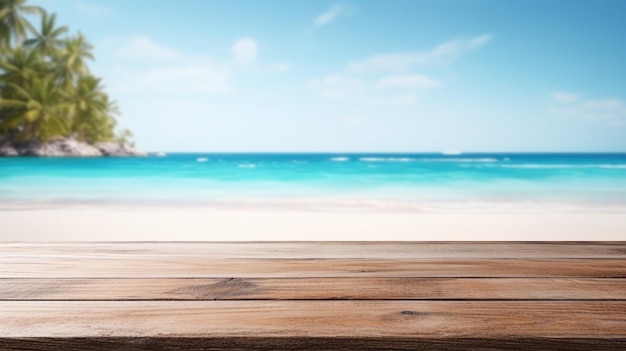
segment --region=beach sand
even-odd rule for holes
[[[375,211],[325,211],[277,209],[218,209],[198,207],[136,206],[131,207],[113,206],[60,206],[48,208],[29,207],[21,208],[6,208],[0,210],[0,240],[5,241],[319,241],[466,241],[470,240],[489,241],[549,241],[626,240],[626,212],[621,211],[609,212],[565,212],[465,213],[447,213]]]

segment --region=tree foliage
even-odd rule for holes
[[[67,26],[56,27],[56,14],[49,14],[41,8],[27,5],[25,0],[0,0],[0,135],[16,143],[39,142],[46,142],[57,137],[73,137],[89,143],[124,140],[130,142],[130,132],[124,130],[117,136],[114,131],[116,126],[115,115],[119,115],[119,109],[106,93],[100,79],[91,74],[88,65],[88,60],[93,60],[93,47],[82,34],[68,35],[69,30]],[[27,19],[26,15],[40,15],[41,23],[38,31]]]

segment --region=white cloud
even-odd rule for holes
[[[336,4],[332,8],[316,17],[313,23],[315,27],[319,27],[328,24],[334,20],[338,17],[342,15],[350,13],[352,11],[349,7],[344,5]]]
[[[132,38],[115,50],[113,55],[120,61],[112,73],[111,88],[126,92],[184,94],[209,94],[224,93],[232,91],[231,77],[233,68],[231,63],[208,58],[195,57],[158,44],[150,38],[141,36]]]
[[[359,79],[355,78],[340,76],[330,76],[320,79],[314,79],[309,82],[310,87],[318,89],[323,96],[336,99],[349,98],[362,94],[368,90],[368,86]]]
[[[570,103],[575,102],[578,98],[575,94],[564,92],[556,92],[552,93],[552,99],[557,102],[562,103]]]
[[[281,72],[287,72],[291,70],[291,64],[287,62],[280,62],[275,64],[270,67],[272,71]]]
[[[351,62],[349,67],[352,71],[359,72],[384,71],[403,71],[408,70],[416,65],[438,65],[450,63],[465,53],[479,48],[491,41],[493,36],[490,34],[485,34],[467,39],[459,39],[448,41],[438,45],[429,51],[424,52],[391,53],[374,55],[364,60]]]
[[[626,125],[626,103],[620,99],[609,99],[579,100],[574,94],[560,93],[555,93],[551,96],[557,104],[550,107],[549,111],[554,114],[570,118],[574,118],[583,121],[597,123],[615,127],[620,127]]]
[[[245,66],[253,64],[256,60],[258,53],[258,46],[255,40],[248,38],[244,38],[239,40],[233,45],[232,50],[234,58],[234,62],[240,65]]]
[[[441,80],[414,71],[415,65],[428,66],[446,64],[451,62],[467,52],[480,48],[492,40],[492,34],[484,34],[466,39],[451,40],[440,44],[428,51],[374,55],[364,60],[351,62],[345,74],[334,75],[321,79],[314,79],[308,82],[310,87],[318,90],[322,96],[335,99],[346,99],[352,101],[374,104],[395,105],[410,105],[418,103],[424,91],[435,89],[443,85]]]
[[[375,86],[381,89],[394,89],[429,88],[435,88],[441,85],[441,82],[427,76],[420,74],[410,74],[406,75],[394,75],[385,77],[379,80],[375,84]]]
[[[252,38],[243,38],[234,43],[232,47],[232,58],[216,59],[190,55],[158,44],[150,38],[141,36],[130,39],[113,52],[119,63],[112,73],[112,88],[127,92],[141,92],[180,94],[215,94],[233,92],[232,79],[234,72],[255,63],[258,55],[258,45]],[[275,72],[285,72],[291,68],[290,63],[280,62],[266,69]]]
[[[174,93],[180,94],[193,93],[208,94],[223,93],[231,91],[231,74],[227,69],[218,67],[212,64],[192,63],[180,63],[182,64],[163,66],[148,69],[134,70],[123,68],[118,68],[114,73],[113,88],[128,92],[141,92]]]
[[[174,61],[183,58],[183,56],[180,52],[157,44],[147,37],[134,37],[119,49],[115,51],[115,56],[120,58],[139,59],[146,59],[158,61]]]
[[[408,105],[416,103],[418,99],[415,91],[419,89],[431,89],[440,86],[440,82],[424,75],[416,74],[409,75],[395,75],[384,77],[380,79],[372,81],[354,77],[336,75],[310,81],[309,86],[313,88],[318,89],[321,95],[333,99],[346,99],[364,103],[394,105]]]
[[[588,110],[603,111],[618,111],[623,109],[626,107],[622,101],[618,99],[605,99],[603,100],[588,100],[583,102],[582,106]]]
[[[111,14],[112,12],[110,8],[85,2],[86,1],[75,1],[75,9],[79,12],[84,15],[95,17],[105,16]]]
[[[366,102],[377,105],[392,105],[396,106],[401,105],[399,106],[406,105],[412,105],[416,104],[419,100],[418,96],[413,93],[406,93],[402,94],[380,97],[370,97]]]

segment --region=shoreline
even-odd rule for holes
[[[40,207],[32,205],[19,208],[0,207],[0,222],[3,228],[0,241],[319,241],[599,241],[615,241],[624,240],[626,236],[626,211],[602,212],[585,211],[571,212],[557,210],[528,212],[427,212],[307,210],[299,208],[225,208],[194,206],[128,206],[111,204],[106,206],[73,205]]]
[[[578,201],[556,200],[552,201],[502,200],[426,200],[390,198],[328,197],[278,197],[220,198],[212,200],[190,199],[75,199],[3,199],[0,203],[0,212],[13,211],[80,209],[123,209],[130,210],[153,209],[199,209],[207,211],[225,211],[235,212],[240,211],[263,212],[269,211],[282,212],[359,213],[396,213],[419,214],[425,213],[442,214],[537,213],[620,213],[626,214],[626,202],[608,201]]]

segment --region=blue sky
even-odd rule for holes
[[[150,151],[308,151],[375,151],[379,152],[486,151],[626,151],[626,20],[626,1],[528,0],[487,0],[327,1],[155,0],[34,0],[30,1],[58,14],[58,21],[86,35],[95,46],[96,61],[90,65],[96,75],[103,77],[107,90],[123,111],[119,125],[133,130],[138,147]]]

